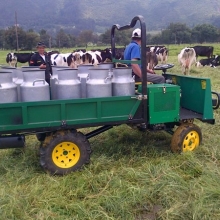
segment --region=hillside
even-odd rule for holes
[[[128,23],[134,15],[142,14],[145,18],[148,30],[160,30],[164,28],[171,22],[178,22],[185,23],[189,26],[204,23],[218,23],[217,21],[220,17],[220,1],[216,0],[202,0],[204,1],[190,0],[181,1],[175,0],[144,0],[133,0],[119,1],[115,0],[109,1],[105,0],[99,1],[83,0],[79,1],[75,0],[39,0],[35,1],[29,0],[24,0],[21,2],[13,0],[8,0],[0,5],[0,28],[4,28],[12,25],[15,23],[14,14],[17,10],[18,24],[26,29],[31,28],[37,30],[44,28],[53,31],[57,29],[66,28],[71,32],[77,31],[84,29],[91,29],[98,32],[102,32],[113,24],[118,23],[123,25]]]

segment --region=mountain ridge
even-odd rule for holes
[[[37,30],[44,29],[54,31],[58,30],[61,28],[67,28],[70,32],[79,31],[83,29],[90,29],[96,32],[102,32],[117,23],[121,25],[124,25],[130,22],[133,17],[140,14],[144,16],[146,22],[147,30],[160,30],[167,27],[171,23],[184,23],[191,27],[201,23],[220,24],[220,1],[214,0],[204,0],[199,2],[195,0],[187,0],[183,1],[173,0],[145,0],[144,2],[141,0],[129,0],[123,1],[113,0],[110,2],[106,0],[102,0],[101,2],[88,0],[39,0],[35,1],[29,0],[23,0],[22,3],[14,0],[8,0],[0,5],[0,28],[5,28],[14,25],[15,21],[14,15],[16,10],[18,19],[18,24],[25,29],[32,29]]]

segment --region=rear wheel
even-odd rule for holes
[[[50,136],[47,136],[40,149],[40,163],[44,170],[52,174],[63,175],[80,169],[84,164],[89,163],[90,159],[91,150],[89,142],[83,134],[79,132],[74,131],[74,132],[67,131],[63,132],[58,132]]]
[[[195,124],[187,123],[185,124],[181,124],[174,133],[172,137],[171,144],[171,149],[172,151],[177,153],[191,151],[195,150],[200,144],[202,141],[202,136],[201,129],[197,126]]]

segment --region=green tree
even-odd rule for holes
[[[47,32],[45,29],[41,29],[43,30],[40,30],[39,35],[40,33],[40,39],[39,40],[43,42],[44,42],[47,47],[52,46],[50,45],[51,41],[51,37]]]
[[[162,31],[162,39],[163,37],[163,32],[166,32],[166,34],[169,38],[169,42],[166,43],[173,43],[177,44],[184,43],[190,43],[191,41],[191,30],[190,28],[185,25],[187,24],[179,23],[172,23],[165,29],[167,30]]]
[[[16,39],[16,34],[15,27],[13,26],[11,27],[10,27],[6,30],[5,31],[4,40],[5,38],[5,45],[6,49],[10,49],[13,50],[17,48]],[[17,28],[18,36],[19,48],[23,49],[25,47],[26,41],[26,32],[20,27]]]
[[[93,35],[93,31],[91,30],[83,30],[85,31],[81,31],[78,37],[78,42],[80,46],[86,46],[87,48],[87,45],[90,41],[91,43],[95,42],[92,40],[94,40]]]
[[[101,34],[100,38],[102,42],[102,43],[106,44],[110,44],[111,40],[111,29],[107,29],[103,34]]]
[[[131,40],[132,30],[127,30],[119,31],[115,30],[115,42],[117,45],[121,45],[126,46]],[[109,44],[111,42],[110,40]]]
[[[32,31],[28,31],[26,34],[26,42],[25,47],[24,49],[28,50],[32,50],[37,44],[40,40],[40,38],[39,34],[36,33]]]
[[[76,45],[76,37],[74,35],[70,34],[68,34],[68,36],[70,40],[70,47],[75,47]]]
[[[118,45],[122,45],[124,46],[128,44],[131,40],[132,30],[130,30],[118,31],[116,28],[115,33],[115,43]],[[111,29],[107,29],[100,37],[103,43],[108,44],[112,43],[111,42]]]
[[[192,35],[195,42],[203,43],[204,42],[215,42],[217,41],[219,36],[219,32],[218,28],[215,27],[209,24],[202,24],[195,26],[192,30]]]
[[[5,36],[5,32],[2,28],[0,31],[0,48],[4,49],[4,45],[5,47],[4,43],[5,44],[4,34]]]
[[[56,43],[59,48],[66,47],[67,47],[67,48],[71,46],[71,40],[69,35],[65,33],[63,29],[59,29],[61,30],[57,33],[56,38]]]

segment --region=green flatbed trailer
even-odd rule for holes
[[[147,85],[146,72],[145,65],[146,67],[146,27],[142,16],[137,16],[131,20],[131,24],[121,27],[118,25],[113,25],[111,34],[112,36],[112,44],[113,60],[118,61],[114,59],[115,50],[114,33],[115,29],[122,30],[134,27],[137,21],[140,21],[142,32],[142,73],[144,77],[142,84],[139,85],[135,95],[131,96],[96,98],[87,98],[68,100],[56,100],[36,102],[24,102],[0,104],[0,148],[12,148],[23,147],[25,142],[25,135],[32,134],[37,134],[38,139],[41,143],[40,148],[40,163],[43,168],[50,173],[62,175],[80,169],[84,164],[89,163],[91,151],[90,145],[88,139],[114,127],[122,124],[126,124],[138,127],[141,131],[150,130],[165,130],[172,134],[171,148],[173,152],[191,151],[198,147],[202,139],[202,134],[200,128],[193,123],[195,118],[214,125],[215,121],[213,115],[213,104],[217,109],[219,106],[219,95],[215,92],[216,98],[212,100],[211,84],[210,79],[190,77],[179,75],[164,73],[164,77],[171,83]],[[93,131],[86,134],[77,131],[78,128],[94,127]],[[162,65],[161,69],[165,72],[166,67]],[[175,131],[173,131],[176,126],[178,127]]]

